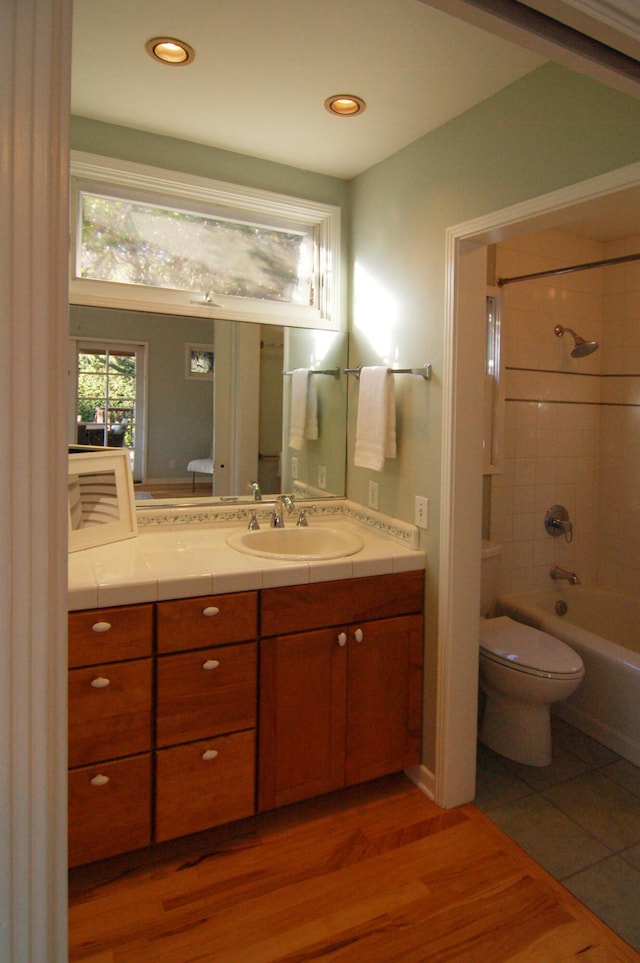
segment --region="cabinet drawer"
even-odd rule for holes
[[[153,621],[153,605],[144,605],[71,612],[68,618],[69,648],[69,666],[73,667],[127,659],[139,658],[151,655],[152,649]]]
[[[221,733],[254,727],[256,719],[257,663],[257,643],[244,643],[159,657],[157,663],[156,737],[158,746],[166,746],[208,737]]]
[[[250,730],[178,747],[157,751],[156,757],[156,842],[195,832],[254,814],[255,808],[255,732]]]
[[[152,671],[150,658],[69,670],[69,766],[78,766],[104,759],[112,759],[149,750],[151,737]]]
[[[266,636],[302,631],[334,625],[422,612],[424,601],[424,571],[419,571],[361,578],[325,583],[315,583],[263,590],[261,602],[261,635]]]
[[[74,866],[149,845],[151,841],[151,754],[146,754],[132,758],[74,770],[69,773],[69,865]]]
[[[157,648],[160,653],[172,652],[201,647],[255,639],[257,634],[257,592],[248,592],[162,602],[157,604]]]

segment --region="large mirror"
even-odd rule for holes
[[[204,498],[251,500],[250,484],[257,481],[264,498],[304,485],[314,498],[345,495],[346,399],[347,334],[274,325],[215,320],[73,304],[70,309],[70,360],[69,443],[125,447],[130,450],[138,508],[150,507],[157,499]],[[317,413],[317,430],[301,440],[291,434],[293,369],[308,368],[320,372],[307,378]]]

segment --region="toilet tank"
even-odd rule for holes
[[[481,608],[480,613],[482,617],[492,617],[495,613],[495,604],[497,592],[502,546],[496,543],[484,539],[482,543],[481,566]]]

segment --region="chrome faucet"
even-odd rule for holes
[[[571,585],[578,585],[582,583],[575,572],[570,572],[557,566],[553,566],[550,570],[550,575],[553,580],[562,580],[566,579]]]
[[[275,501],[270,523],[272,528],[284,528],[284,509],[289,514],[293,511],[294,503],[293,496],[287,495],[279,495]]]

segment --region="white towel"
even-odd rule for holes
[[[290,418],[289,447],[299,450],[303,447],[305,439],[312,440],[318,437],[317,394],[313,376],[308,368],[296,368],[292,374]]]
[[[378,471],[383,470],[385,458],[394,458],[396,454],[396,433],[395,388],[394,378],[387,367],[374,366],[361,368],[356,431],[356,438],[354,464],[359,467],[369,468]]]

